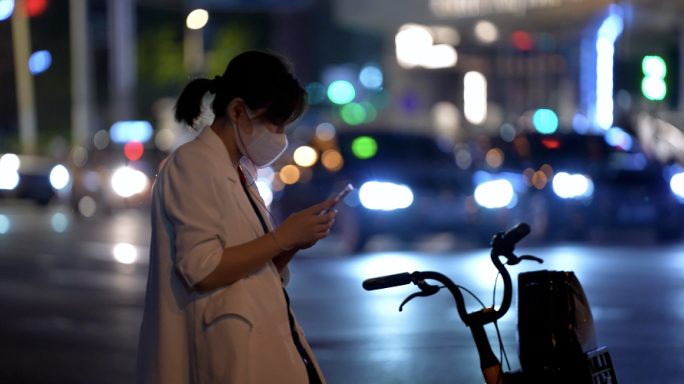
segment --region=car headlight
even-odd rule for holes
[[[678,173],[673,176],[670,181],[670,187],[673,193],[674,193],[681,198],[684,198],[684,173]]]
[[[59,164],[53,167],[50,173],[49,178],[52,187],[58,190],[62,189],[68,185],[70,180],[70,176],[68,170],[63,165]]]
[[[405,185],[398,185],[393,183],[372,181],[364,183],[359,190],[359,197],[362,205],[368,209],[377,210],[393,210],[406,208],[412,204],[414,198],[411,189]]]
[[[114,172],[112,179],[112,187],[116,193],[123,197],[129,197],[143,191],[147,184],[147,177],[141,172],[127,167],[123,167]]]
[[[513,201],[515,193],[511,184],[508,180],[500,179],[481,183],[475,190],[474,197],[478,205],[487,208],[500,208],[508,206]]]
[[[564,172],[559,172],[554,177],[552,183],[553,189],[557,196],[567,199],[568,198],[583,198],[590,197],[593,193],[594,188],[593,183],[590,179],[583,175],[579,174],[575,174],[571,175]]]

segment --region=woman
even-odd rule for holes
[[[287,145],[283,127],[301,116],[307,108],[307,95],[293,75],[289,66],[276,54],[251,50],[236,57],[229,64],[223,76],[213,79],[195,79],[184,88],[176,104],[175,119],[192,127],[200,116],[203,97],[207,91],[216,95],[212,105],[215,118],[211,126],[205,127],[196,139],[180,147],[167,158],[156,179],[152,199],[152,236],[148,282],[138,355],[138,383],[181,383],[290,384],[324,383],[320,370],[289,308],[289,300],[284,289],[289,279],[288,264],[299,249],[310,247],[329,233],[337,211],[319,214],[337,201],[331,199],[291,216],[274,230],[268,218],[268,213],[248,172],[240,162],[265,167],[281,155]]]

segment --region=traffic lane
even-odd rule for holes
[[[0,383],[129,383],[133,381],[138,336],[143,303],[147,268],[144,263],[123,264],[114,260],[113,247],[120,242],[129,241],[142,250],[147,248],[149,232],[146,215],[134,211],[121,215],[88,219],[79,218],[64,210],[49,210],[32,207],[1,206],[0,213],[9,219],[10,227],[0,238],[0,337]],[[67,222],[57,222],[58,233],[53,223],[56,214],[63,214]]]
[[[289,289],[294,309],[330,383],[345,383],[352,379],[362,382],[420,382],[441,383],[480,380],[479,363],[469,330],[460,322],[449,292],[443,292],[431,297],[412,300],[400,314],[397,309],[402,300],[417,288],[408,286],[366,293],[361,287],[362,279],[387,274],[418,270],[437,270],[449,276],[457,283],[469,288],[489,306],[492,301],[492,289],[496,273],[486,249],[445,254],[426,254],[395,252],[363,255],[355,258],[300,257],[292,266],[293,277]],[[669,383],[684,379],[684,337],[681,331],[684,318],[684,246],[614,247],[567,245],[535,248],[520,247],[519,254],[529,253],[546,259],[543,265],[529,262],[510,268],[515,286],[517,273],[541,269],[575,271],[586,292],[594,314],[598,344],[608,346],[620,381],[626,383]],[[512,368],[519,367],[515,335],[516,317],[515,300],[510,312],[498,323]],[[492,325],[487,327],[492,345],[498,355],[498,347]],[[478,304],[466,295],[470,310],[477,310]]]
[[[136,350],[146,277],[146,244],[149,240],[149,220],[145,213],[130,212],[96,220],[71,220],[63,233],[56,233],[51,223],[54,212],[8,215],[12,221],[11,231],[0,237],[0,301],[0,338],[0,382],[90,383],[95,382],[133,382]],[[331,384],[353,382],[445,382],[481,380],[474,345],[468,329],[459,320],[452,299],[447,292],[408,303],[403,313],[398,312],[399,303],[416,288],[408,286],[373,292],[363,291],[360,283],[367,277],[414,270],[438,270],[470,289],[489,306],[495,272],[486,250],[435,252],[377,252],[349,257],[335,255],[340,243],[324,242],[300,254],[291,265],[293,277],[289,290],[299,320]],[[511,268],[512,274],[540,268],[574,270],[585,288],[596,319],[599,345],[609,345],[621,382],[671,382],[682,377],[682,348],[681,331],[684,265],[681,246],[664,247],[646,246],[615,247],[577,246],[525,247],[523,242],[518,254],[531,253],[547,260],[543,266],[528,262]],[[517,366],[514,307],[499,323],[513,369]],[[132,265],[115,261],[113,250],[119,241],[132,241],[140,256]],[[470,310],[477,310],[477,303],[465,295]],[[490,339],[496,351],[495,335],[490,325]]]

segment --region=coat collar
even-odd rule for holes
[[[226,148],[218,135],[207,125],[198,136],[214,153],[220,168],[224,174],[231,182],[231,190],[242,212],[249,222],[257,237],[263,235],[263,230],[260,222],[243,188],[237,171],[231,160]],[[269,229],[274,230],[269,219],[269,215],[265,208],[264,203],[260,196],[255,184],[250,175],[246,175],[248,182],[249,188],[252,192],[251,196],[254,200]],[[249,165],[245,169],[253,169]]]
[[[239,182],[239,177],[237,173],[235,165],[232,162],[227,150],[219,136],[208,125],[198,134],[198,139],[202,140],[212,151],[214,154],[220,169],[224,172],[225,176],[235,182]]]

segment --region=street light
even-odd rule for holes
[[[202,29],[208,22],[209,16],[208,11],[201,9],[196,9],[189,13],[186,19],[186,24],[187,28],[184,34],[184,62],[186,71],[192,74],[196,74],[201,72],[204,66],[204,41]]]
[[[190,12],[186,20],[186,24],[189,29],[197,30],[202,28],[206,25],[208,21],[209,15],[207,11],[202,9],[197,9],[191,12]]]

